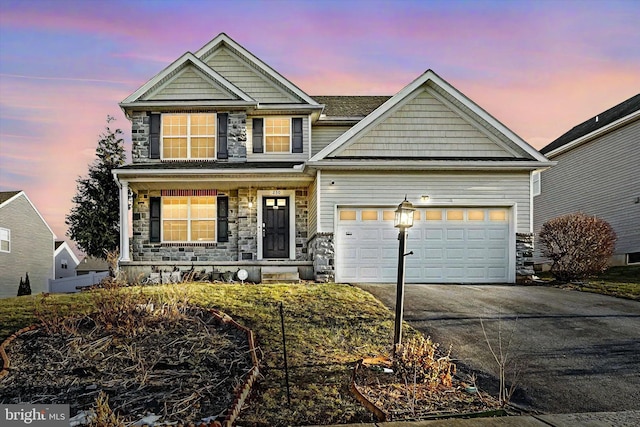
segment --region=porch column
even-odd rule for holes
[[[120,261],[130,261],[129,250],[129,237],[128,233],[129,229],[128,218],[128,189],[128,181],[124,180],[119,180],[120,190],[120,245]]]

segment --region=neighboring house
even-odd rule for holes
[[[8,192],[0,192],[0,297],[16,297],[21,277],[25,279],[28,272],[32,294],[48,292],[48,281],[54,277],[54,233],[27,196],[24,191],[12,191]]]
[[[108,272],[109,268],[108,263],[103,259],[87,256],[76,266],[76,271],[77,275],[83,275],[93,273]]]
[[[640,263],[640,93],[623,102],[574,127],[541,150],[548,158],[558,162],[556,166],[540,174],[540,193],[535,197],[534,229],[537,233],[545,222],[562,215],[578,212],[596,216],[609,222],[617,234],[617,241],[612,264],[617,265]],[[544,261],[536,251],[536,262]]]
[[[66,241],[55,241],[55,250],[54,254],[55,260],[55,279],[57,279],[76,276],[76,267],[80,262]]]
[[[415,222],[407,241],[406,281],[418,283],[453,283],[516,282],[516,276],[532,274],[532,173],[553,165],[545,157],[430,69],[393,96],[310,96],[226,35],[222,33],[195,53],[187,52],[119,104],[132,123],[132,163],[113,171],[120,186],[121,238],[120,266],[132,277],[150,273],[153,268],[248,270],[250,280],[259,280],[262,269],[295,268],[303,279],[345,282],[395,282],[397,271],[398,232],[393,223],[394,211],[405,196],[416,206]],[[133,195],[132,236],[129,236],[129,192]]]

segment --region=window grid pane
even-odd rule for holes
[[[216,134],[216,115],[212,113],[200,113],[196,114],[162,114],[162,158],[171,159],[202,159],[207,158],[211,159],[215,158]]]
[[[187,221],[165,220],[163,222],[163,226],[164,240],[169,241],[187,241]]]
[[[207,221],[200,220],[196,221],[192,221],[191,226],[191,241],[215,241],[215,235],[216,225],[215,221]]]

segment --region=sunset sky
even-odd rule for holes
[[[223,31],[310,95],[392,95],[430,68],[539,150],[572,127],[640,92],[640,2],[632,0],[614,1],[564,0],[514,1],[421,1],[277,0],[272,1],[138,0],[0,0],[0,191],[24,190],[59,238],[66,238],[65,216],[70,211],[78,177],[86,174],[108,114],[116,118],[115,126],[125,130],[127,152],[130,147],[130,125],[117,104],[186,51],[196,51]]]

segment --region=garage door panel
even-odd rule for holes
[[[510,267],[510,253],[509,214],[493,220],[489,212],[497,210],[508,211],[498,208],[455,208],[456,215],[449,218],[444,208],[441,220],[434,220],[426,215],[424,209],[420,210],[414,225],[407,233],[407,252],[413,251],[413,255],[405,257],[405,280],[409,283],[463,283],[508,282]],[[336,278],[341,281],[382,282],[395,282],[397,277],[398,249],[398,229],[393,226],[393,221],[383,220],[382,210],[378,209],[378,220],[364,220],[359,213],[356,220],[344,221],[338,220],[336,256]],[[365,209],[370,212],[376,209]]]

